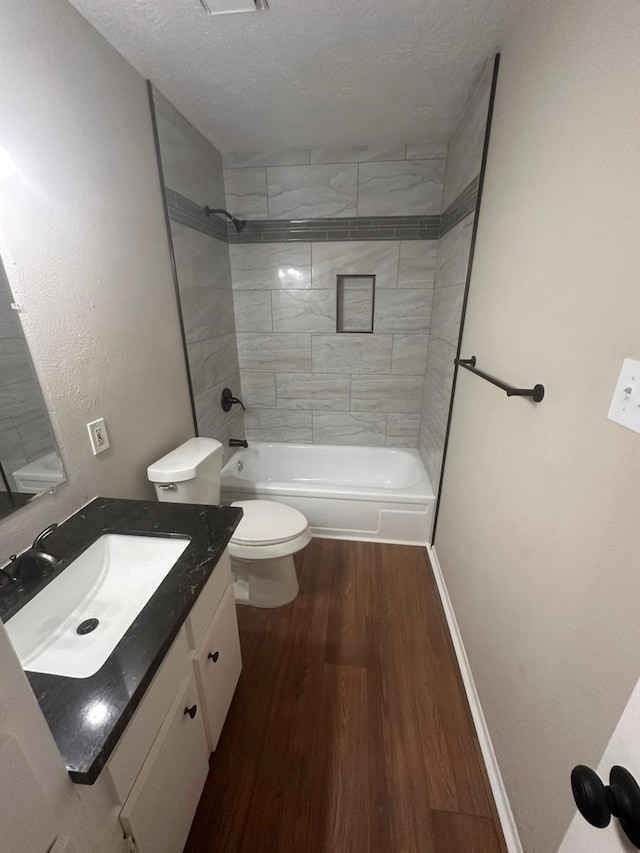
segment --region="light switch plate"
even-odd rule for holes
[[[626,358],[623,363],[608,414],[608,418],[628,428],[640,433],[640,361]]]
[[[87,424],[87,428],[93,454],[97,455],[110,447],[110,444],[104,419],[100,418]]]

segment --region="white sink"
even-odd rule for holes
[[[190,539],[156,536],[113,534],[104,534],[6,623],[5,627],[24,668],[30,671],[79,678],[89,677],[100,669],[132,623],[188,546]],[[88,633],[82,634],[76,630],[84,621],[97,619],[99,624]]]

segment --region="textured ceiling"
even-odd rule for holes
[[[281,147],[379,143],[425,139],[447,142],[464,106],[470,86],[485,60],[498,48],[526,0],[270,0],[271,11],[207,17],[198,0],[70,0],[74,5],[144,76],[150,78],[183,113],[223,152],[260,150]]]

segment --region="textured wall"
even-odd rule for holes
[[[0,141],[14,158],[18,172],[2,181],[0,200],[2,251],[15,297],[25,308],[21,316],[69,478],[68,483],[1,522],[0,562],[27,546],[42,528],[71,514],[94,495],[152,498],[153,490],[146,480],[146,466],[192,433],[185,365],[177,356],[181,346],[146,87],[143,79],[63,0],[33,4],[1,0],[0,71],[12,85],[0,87]],[[0,630],[3,688],[0,706],[1,727],[16,738],[49,797],[59,827],[76,836],[78,850],[86,849],[88,837],[96,853],[112,853],[121,849],[120,839],[102,824],[86,829],[76,794],[4,631]],[[86,422],[105,416],[112,449],[94,458],[88,442]],[[15,793],[21,784],[17,777],[10,782]],[[31,820],[44,820],[43,813],[34,811]]]
[[[175,216],[171,222],[171,234],[177,274],[183,324],[187,345],[189,367],[199,435],[219,439],[225,446],[225,454],[229,456],[228,438],[244,438],[243,412],[238,405],[226,414],[219,405],[223,387],[230,387],[236,395],[240,390],[240,381],[228,243],[184,223],[188,218]],[[224,188],[221,157],[218,151],[187,122],[160,93],[154,92],[164,180],[167,188],[201,207],[225,208]]]
[[[629,0],[607,5],[591,0],[528,3],[520,26],[503,48],[464,338],[464,353],[476,353],[482,368],[517,384],[544,382],[548,393],[540,405],[512,398],[465,371],[458,379],[436,546],[494,745],[526,853],[556,851],[574,811],[568,773],[576,762],[596,765],[640,673],[640,647],[638,643],[639,574],[640,436],[606,418],[623,357],[639,358],[638,223],[640,219],[640,113],[636,108],[640,86],[640,6]]]
[[[430,480],[436,490],[441,476],[445,436],[449,410],[462,307],[469,262],[473,227],[476,209],[475,200],[467,214],[449,230],[444,229],[439,241],[428,355],[423,395],[418,446]],[[493,66],[492,61],[487,64],[474,89],[449,146],[444,187],[444,206],[450,213],[467,188],[477,183],[481,165],[489,103]]]

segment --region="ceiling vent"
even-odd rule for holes
[[[268,0],[199,0],[207,14],[212,15],[233,14],[238,13],[260,11],[267,11],[269,8]]]

